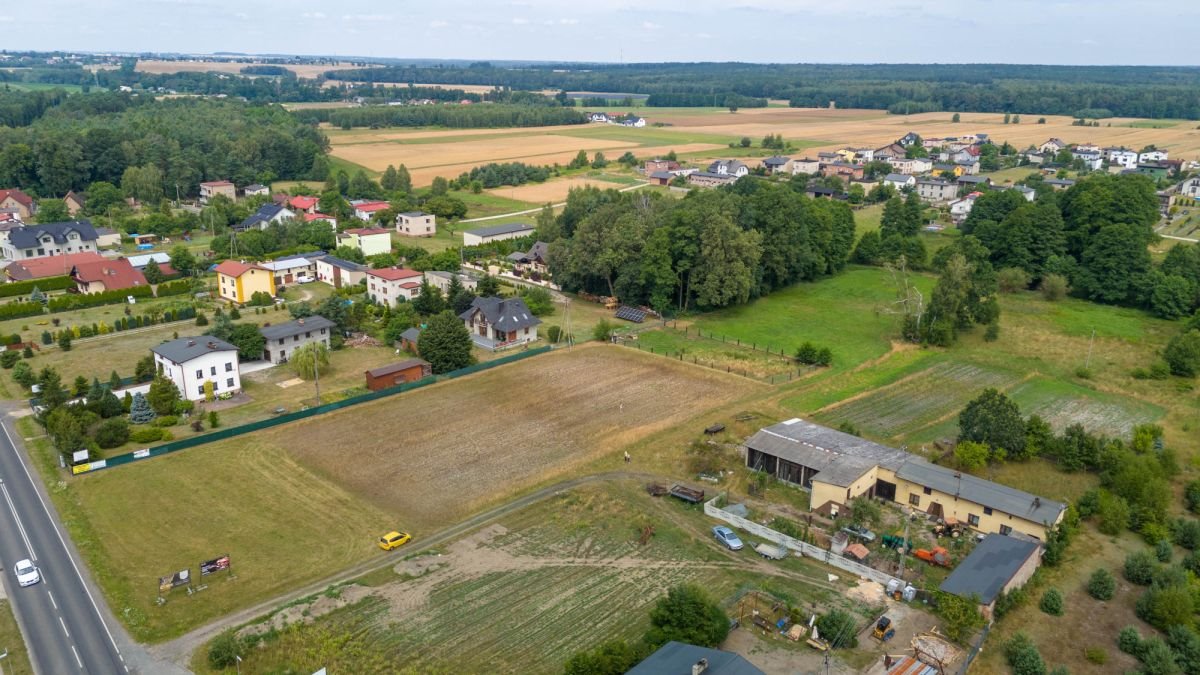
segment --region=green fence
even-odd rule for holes
[[[543,346],[476,364],[448,373],[368,393],[251,423],[220,429],[212,432],[170,442],[151,448],[114,456],[100,461],[76,465],[72,469],[73,473],[80,474],[123,465],[218,441],[320,415],[356,405],[377,400],[423,387],[441,380],[453,379],[524,359],[551,351],[551,346]]]

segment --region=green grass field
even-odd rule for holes
[[[33,671],[20,629],[16,621],[9,600],[0,600],[0,653],[7,653],[6,657],[0,661],[0,667],[6,675],[33,675]]]
[[[78,93],[82,92],[82,85],[43,83],[11,82],[0,83],[0,86],[17,91],[43,91],[57,89],[61,89],[71,93]],[[104,88],[94,87],[93,91],[104,91]]]
[[[756,379],[776,382],[787,381],[789,375],[799,375],[802,371],[791,357],[791,352],[784,354],[770,354],[738,344],[734,341],[724,341],[698,335],[696,328],[686,332],[670,328],[641,332],[636,340],[629,342],[630,346],[703,365],[707,367],[739,374]]]

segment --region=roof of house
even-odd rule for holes
[[[147,281],[143,273],[132,265],[128,259],[121,258],[114,260],[104,260],[84,262],[75,265],[72,276],[81,283],[101,283],[106,290],[117,290],[147,285]]]
[[[791,161],[791,158],[782,156],[772,156],[761,161],[764,166],[782,166]]]
[[[834,189],[822,186],[811,186],[806,189],[806,192],[814,195],[834,195],[838,193],[838,191]]]
[[[297,319],[279,324],[262,326],[259,330],[260,334],[267,340],[272,340],[290,337],[314,330],[336,327],[336,323],[319,315],[313,315],[308,317]]]
[[[708,178],[732,181],[736,180],[737,176],[731,173],[721,174],[705,171],[697,171],[689,174],[689,178],[694,177]]]
[[[163,343],[151,348],[151,351],[174,363],[182,364],[209,353],[230,351],[237,352],[237,347],[229,343],[212,336],[197,336],[195,337],[183,337]]]
[[[1075,180],[1066,179],[1048,178],[1043,181],[1047,185],[1069,187],[1075,184]]]
[[[918,185],[933,185],[941,187],[954,187],[954,184],[944,180],[931,178],[918,179]]]
[[[306,210],[316,205],[319,200],[317,197],[307,196],[294,196],[287,202],[292,206],[302,210]]]
[[[746,446],[817,470],[820,481],[841,486],[848,486],[874,466],[883,466],[894,470],[902,466],[908,456],[907,452],[878,444],[850,434],[795,418],[761,429],[746,441]]]
[[[961,183],[990,183],[990,178],[986,176],[972,175],[962,175],[957,180]]]
[[[111,228],[105,227],[93,227],[98,236],[119,235],[117,231]]]
[[[337,221],[334,217],[326,214],[320,213],[312,213],[310,214],[305,214],[304,219],[307,222],[311,222],[319,220],[326,220]]]
[[[54,243],[65,244],[67,233],[77,233],[82,241],[96,241],[97,235],[94,228],[88,219],[81,220],[42,224],[32,224],[9,231],[9,240],[15,248],[36,248],[40,243],[41,238],[48,235],[53,238]]]
[[[905,174],[890,173],[885,177],[885,181],[892,182],[907,182],[913,179],[913,177]]]
[[[170,262],[170,257],[168,253],[162,252],[156,252],[146,254],[132,255],[127,258],[131,265],[136,268],[140,268],[145,267],[152,259],[161,266]]]
[[[259,267],[275,272],[280,272],[309,266],[313,264],[312,260],[302,257],[288,257],[259,263]]]
[[[104,260],[103,256],[95,252],[83,252],[23,260],[10,263],[5,269],[5,273],[10,279],[19,281],[69,275],[72,268],[82,263]]]
[[[412,278],[422,277],[423,273],[411,269],[391,267],[390,268],[374,269],[367,272],[368,276],[374,276],[389,281],[395,281]]]
[[[240,261],[226,260],[217,265],[215,269],[217,273],[232,277],[238,277],[252,269],[258,269],[265,270],[267,269],[256,263],[248,263]]]
[[[388,202],[380,201],[368,201],[354,205],[355,210],[367,212],[374,212],[390,208],[390,204]]]
[[[245,192],[257,192],[267,190],[267,186],[260,184],[256,184],[247,185],[244,189]]]
[[[421,217],[431,215],[425,212],[419,211],[410,211],[408,212],[403,212],[398,215],[408,217]]]
[[[733,171],[746,166],[741,161],[734,159],[728,160],[723,159],[712,162],[709,166],[709,171],[716,173],[719,167],[725,166],[728,171]]]
[[[408,329],[407,329],[400,334],[400,339],[415,343],[418,341],[421,332],[419,328],[413,327]]]
[[[355,234],[359,236],[380,235],[385,235],[390,234],[390,230],[385,228],[351,228],[343,231],[343,234]]]
[[[668,171],[656,171],[651,173],[649,177],[656,179],[672,179],[675,175]]]
[[[1036,523],[1054,524],[1066,508],[1065,504],[1040,497],[1024,491],[930,463],[916,456],[911,456],[896,472],[897,477],[949,494],[959,496],[981,505]]]
[[[535,230],[534,226],[524,223],[509,223],[505,224],[464,231],[464,234],[470,234],[475,236],[484,237],[521,232],[531,232]]]
[[[477,310],[482,312],[487,321],[499,331],[510,331],[539,325],[541,320],[534,316],[522,299],[518,297],[507,298],[491,297],[478,297],[473,300],[471,308],[459,315],[464,320],[469,320]]]
[[[670,641],[627,672],[627,675],[693,675],[693,666],[704,660],[708,663],[703,675],[764,675],[764,672],[738,654],[674,641]]]
[[[0,203],[10,197],[30,210],[34,208],[34,199],[19,189],[6,189],[0,191]]]
[[[255,213],[247,217],[239,226],[241,229],[245,229],[256,226],[262,222],[270,222],[282,212],[286,211],[290,213],[292,212],[277,204],[265,204],[258,209]]]
[[[940,586],[940,590],[963,597],[978,596],[982,604],[991,604],[1040,545],[1032,541],[996,534],[990,534],[972,550],[970,554],[960,562]]]
[[[1042,144],[1043,145],[1051,144],[1055,144],[1061,147],[1065,147],[1066,143],[1061,140],[1062,139],[1052,137]]]
[[[326,255],[318,261],[349,271],[364,272],[370,270],[369,266],[349,261],[333,256]]]
[[[82,206],[86,200],[86,195],[70,190],[64,197],[64,201],[73,201]]]
[[[393,374],[400,371],[419,366],[424,367],[430,365],[427,361],[419,358],[411,358],[406,360],[365,371],[368,376],[374,378]],[[401,337],[407,335],[408,331],[404,332]],[[408,329],[412,331],[417,329]]]
[[[209,181],[200,183],[201,186],[211,187],[215,187],[232,186],[235,184],[230,181],[226,180],[220,180],[216,181]]]

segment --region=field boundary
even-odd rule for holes
[[[148,459],[218,441],[309,418],[421,388],[438,382],[457,378],[549,352],[552,348],[547,345],[470,366],[441,375],[403,384],[294,412],[282,414],[278,416],[166,443],[158,446],[121,454],[113,457],[72,466],[72,474],[78,475]]]
[[[677,327],[677,320],[665,321],[660,324],[633,331],[638,333],[654,330],[673,331],[687,339],[694,333],[697,338],[710,340],[790,362],[794,361],[781,347],[777,352],[767,345],[760,348],[753,342],[744,343],[739,339],[717,334],[710,331],[706,337],[701,329],[686,325],[683,329]],[[760,383],[775,384],[788,383],[811,375],[812,368],[807,373],[803,367],[798,367],[793,371],[762,377],[753,376],[749,371],[728,366],[719,366],[694,355],[689,359],[692,364],[735,375]],[[622,345],[635,348],[641,351],[649,351],[654,354],[686,363],[690,361],[683,352],[672,352],[664,349],[660,351],[652,347],[643,347],[639,341],[622,341],[615,341]]]

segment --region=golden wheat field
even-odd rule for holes
[[[281,65],[294,72],[299,78],[314,79],[322,73],[329,71],[354,69],[366,67],[347,63],[331,64],[284,64],[266,63],[258,64],[216,61],[185,61],[140,59],[135,67],[135,71],[156,74],[191,72],[215,72],[240,74],[242,68],[252,65]]]

